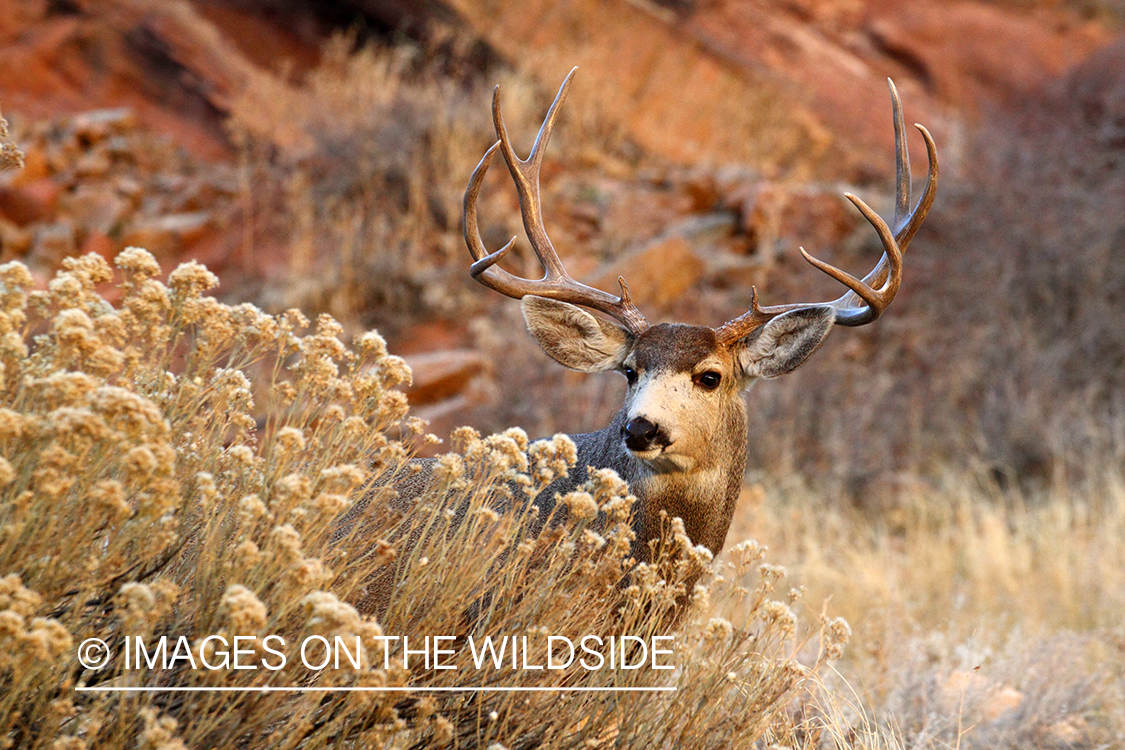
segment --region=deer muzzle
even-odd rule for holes
[[[661,427],[643,416],[638,416],[629,420],[622,429],[622,434],[626,447],[637,453],[645,453],[665,447],[670,444],[667,434]]]

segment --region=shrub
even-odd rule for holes
[[[685,589],[711,561],[706,549],[693,548],[675,519],[650,565],[632,564],[627,486],[611,472],[592,471],[586,487],[557,503],[558,518],[535,536],[528,507],[496,512],[513,482],[533,494],[573,462],[573,445],[565,435],[531,445],[519,429],[483,438],[467,428],[458,432],[459,450],[436,459],[434,485],[404,514],[390,487],[419,468],[408,456],[423,430],[397,387],[411,372],[374,331],[343,344],[339,324],[322,314],[313,328],[298,310],[269,317],[250,305],[227,306],[203,294],[219,280],[197,262],[184,263],[160,282],[160,268],[148,252],[131,247],[117,257],[116,306],[98,292],[115,274],[99,255],[69,259],[45,290],[33,291],[31,274],[19,262],[0,266],[0,738],[3,747],[157,747],[486,746],[585,746],[592,741],[630,747],[744,745],[775,732],[787,702],[804,688],[821,660],[837,656],[848,628],[827,619],[813,668],[801,665],[793,602],[770,599],[783,571],[761,563],[764,550],[751,542],[737,546],[712,583]],[[467,638],[526,637],[525,664],[543,665],[550,635],[587,636],[668,637],[670,669],[558,669],[470,668]],[[422,638],[449,635],[458,670],[405,654],[393,637]],[[296,643],[322,648],[339,640],[359,663],[310,669],[297,657]],[[85,668],[75,656],[97,656],[88,639],[103,639],[112,657],[103,669]],[[375,616],[357,611],[381,586],[391,593]],[[581,689],[607,686],[664,690],[606,693]],[[638,641],[615,657],[636,660]],[[737,585],[758,568],[756,588]]]

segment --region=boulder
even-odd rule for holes
[[[33,223],[52,220],[55,216],[60,194],[60,186],[51,178],[43,178],[20,185],[0,186],[0,215],[19,226],[27,226]]]
[[[738,212],[740,230],[748,236],[760,260],[767,265],[775,260],[778,253],[795,252],[800,245],[814,255],[828,260],[863,219],[837,188],[828,188],[814,184],[788,185],[776,182],[760,181],[735,189],[726,198],[727,204]]]
[[[158,257],[168,258],[178,254],[204,237],[214,224],[213,218],[210,212],[198,211],[194,212],[162,215],[153,217],[141,217],[133,221],[123,234],[121,239],[124,246],[144,247]]]
[[[620,290],[617,280],[619,276],[624,276],[634,302],[644,309],[668,306],[674,302],[698,281],[705,271],[705,264],[692,248],[688,241],[681,236],[669,236],[617,258],[598,272],[591,285],[606,291],[619,294]]]
[[[449,399],[462,393],[473,378],[484,369],[484,361],[480,354],[475,351],[464,349],[427,352],[408,355],[405,359],[413,371],[413,385],[406,391],[412,405],[425,405]]]
[[[84,183],[77,186],[74,191],[63,195],[60,201],[60,211],[76,222],[79,227],[105,234],[110,234],[119,231],[132,209],[130,201],[116,192],[107,188],[104,183]]]
[[[73,223],[65,219],[49,223],[41,224],[37,227],[32,251],[32,255],[37,265],[52,269],[58,266],[63,258],[75,255],[78,245],[77,231]]]

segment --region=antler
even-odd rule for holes
[[[499,86],[495,89],[493,101],[493,118],[498,140],[486,153],[473,172],[464,196],[464,238],[475,261],[470,268],[470,275],[485,286],[515,299],[533,295],[581,305],[604,313],[620,321],[636,336],[649,327],[646,319],[633,304],[623,277],[617,277],[622,290],[620,297],[577,282],[568,275],[549,239],[544,226],[541,207],[539,176],[544,151],[549,140],[559,108],[565,98],[576,67],[565,79],[544,120],[528,158],[523,161],[516,155],[506,131],[500,109]],[[498,250],[490,254],[486,251],[478,229],[476,202],[484,177],[497,148],[501,149],[516,186],[524,225],[531,245],[545,270],[545,276],[539,280],[524,279],[501,269],[497,264],[514,246],[515,237]]]
[[[938,174],[936,147],[930,134],[923,126],[916,124],[926,143],[929,165],[926,188],[913,211],[909,211],[911,200],[911,177],[901,102],[893,82],[888,79],[892,102],[896,148],[896,196],[893,229],[861,199],[850,193],[844,194],[874,227],[883,242],[884,252],[878,264],[861,280],[831,265],[810,256],[802,247],[799,252],[812,265],[848,287],[850,291],[832,302],[821,303],[835,308],[835,323],[844,326],[861,326],[876,320],[894,298],[900,286],[903,254],[929,210],[935,197]],[[717,331],[720,339],[729,342],[741,339],[774,317],[785,312],[820,305],[801,303],[762,307],[758,306],[756,289],[752,289],[751,307],[748,312],[722,325]]]

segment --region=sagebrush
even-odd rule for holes
[[[440,457],[435,486],[405,515],[387,501],[395,475],[410,472],[413,442],[428,439],[397,386],[409,381],[410,369],[371,331],[345,345],[337,322],[323,314],[313,327],[296,309],[271,317],[249,305],[227,306],[204,294],[218,280],[197,262],[183,264],[166,277],[148,252],[131,247],[115,259],[121,277],[97,254],[70,259],[44,290],[35,290],[27,268],[15,262],[0,267],[0,657],[0,745],[11,747],[238,747],[409,746],[694,747],[747,744],[781,731],[789,700],[815,683],[815,667],[838,654],[849,632],[845,623],[822,616],[819,644],[802,663],[796,656],[810,635],[799,630],[793,608],[800,592],[771,597],[785,571],[761,562],[765,550],[752,542],[736,546],[713,581],[683,590],[712,559],[675,525],[649,566],[632,563],[628,488],[610,471],[591,472],[587,486],[557,505],[567,515],[538,536],[528,533],[531,510],[497,513],[493,501],[515,481],[533,494],[573,461],[573,446],[565,435],[532,445],[520,429],[484,438],[467,429],[458,432],[458,451]],[[584,636],[672,636],[674,669],[431,669],[416,660],[405,667],[375,649],[377,636],[527,636],[533,665],[543,663],[546,635]],[[295,643],[312,636],[362,643],[359,667],[308,669],[295,659],[268,669],[267,634]],[[188,644],[171,666],[123,661],[127,644],[163,636]],[[391,603],[375,617],[356,611],[367,587],[390,575],[394,582]],[[105,640],[115,656],[101,671],[81,667],[75,649],[89,637]],[[224,649],[237,636],[254,636],[242,657],[262,668],[237,670]],[[218,687],[311,687],[321,692],[185,692],[185,688]],[[437,692],[433,688],[567,687],[570,692]],[[675,688],[666,692],[578,692],[594,686]],[[360,499],[364,505],[358,524],[340,522]],[[396,688],[395,692],[324,691],[367,687]]]

